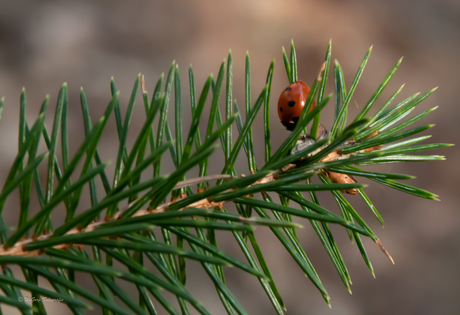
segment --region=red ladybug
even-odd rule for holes
[[[288,86],[281,94],[279,98],[278,105],[278,114],[282,124],[289,130],[292,131],[295,127],[299,119],[307,98],[309,94],[311,89],[308,85],[301,81],[297,81]],[[313,101],[310,111],[314,109],[316,103]]]

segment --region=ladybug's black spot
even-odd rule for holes
[[[293,88],[289,87],[284,90],[287,92],[291,91],[291,89]]]
[[[282,106],[281,108],[280,106],[279,111],[282,112],[283,110]]]
[[[296,104],[295,101],[289,101],[288,104],[289,107],[292,107]]]
[[[297,123],[299,121],[299,117],[292,117],[292,121],[295,123]]]

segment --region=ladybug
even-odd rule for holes
[[[308,85],[301,81],[297,81],[288,86],[286,89],[284,89],[279,98],[278,105],[278,114],[282,124],[289,130],[292,131],[295,127],[300,117],[302,111],[305,105],[306,100],[309,94],[311,89]],[[313,101],[310,111],[314,109],[316,103]]]

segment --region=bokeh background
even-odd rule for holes
[[[264,84],[269,64],[275,57],[275,70],[272,89],[271,128],[275,149],[289,134],[278,122],[275,106],[280,91],[288,84],[282,61],[281,46],[288,48],[292,38],[296,45],[300,79],[311,85],[320,67],[329,39],[333,42],[332,55],[343,67],[348,88],[367,49],[374,44],[372,54],[351,104],[351,118],[362,107],[397,60],[404,55],[404,60],[395,77],[379,99],[378,107],[402,84],[407,83],[398,100],[439,85],[438,90],[415,109],[417,113],[436,106],[440,107],[417,125],[436,123],[436,127],[423,134],[433,134],[429,142],[458,143],[459,123],[458,84],[460,40],[460,2],[455,0],[359,1],[242,0],[232,1],[1,1],[0,6],[0,96],[5,96],[5,107],[0,124],[0,181],[4,181],[16,153],[19,99],[22,87],[26,86],[29,122],[35,119],[44,96],[50,94],[52,110],[61,84],[68,81],[70,100],[69,128],[74,151],[82,139],[82,122],[78,94],[82,85],[87,95],[93,120],[100,117],[110,98],[109,82],[112,75],[121,93],[121,107],[124,114],[134,80],[139,72],[145,73],[147,90],[151,92],[160,73],[167,72],[173,59],[179,64],[183,90],[184,118],[189,118],[187,70],[192,62],[198,91],[210,73],[217,75],[220,64],[231,48],[234,61],[234,97],[242,107],[244,98],[244,61],[246,50],[250,53],[254,101]],[[378,235],[397,263],[393,266],[369,239],[364,242],[376,272],[375,280],[362,260],[357,247],[350,243],[343,228],[333,229],[353,280],[353,296],[347,292],[308,222],[300,233],[302,243],[331,297],[332,309],[328,308],[317,291],[270,232],[259,227],[257,235],[287,307],[288,314],[458,314],[460,307],[459,177],[459,150],[455,147],[430,153],[448,156],[446,161],[386,165],[373,169],[417,175],[408,183],[439,194],[441,202],[424,200],[373,184],[366,190],[385,220],[383,229],[358,197],[347,197]],[[275,314],[257,280],[233,268],[227,270],[228,285],[250,314]],[[191,263],[187,287],[216,315],[224,312],[212,284],[198,265]],[[115,125],[111,120],[100,147],[104,160],[115,160],[117,141]],[[263,164],[263,140],[261,114],[253,125],[258,166]],[[144,119],[143,108],[138,99],[129,140],[131,144]],[[16,226],[18,204],[13,196],[7,203],[4,214],[8,223]],[[221,234],[218,241],[227,252],[241,256],[231,234]],[[322,116],[322,123],[330,129],[333,105],[329,105]],[[329,195],[321,195],[321,204],[334,211],[339,211]],[[57,314],[68,314],[64,306],[46,305]],[[247,173],[246,158],[238,160],[240,172]],[[169,173],[173,163],[165,162],[163,173]],[[189,120],[184,120],[184,130],[188,130]],[[49,129],[52,118],[50,114],[47,120]],[[214,171],[219,172],[221,167],[216,164]]]

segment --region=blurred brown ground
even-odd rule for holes
[[[60,84],[68,81],[70,98],[69,128],[73,153],[82,139],[82,121],[78,95],[80,86],[85,87],[93,121],[100,117],[109,99],[109,80],[113,75],[121,94],[122,113],[125,109],[135,76],[140,72],[146,75],[147,89],[151,92],[160,73],[167,72],[173,59],[179,64],[182,81],[184,118],[189,117],[187,69],[192,62],[199,92],[208,73],[216,75],[221,62],[231,48],[234,61],[234,98],[244,105],[244,57],[248,49],[251,60],[253,102],[263,86],[269,63],[276,58],[271,103],[274,108],[280,91],[288,84],[283,67],[281,46],[289,47],[291,37],[296,43],[300,79],[311,84],[321,65],[329,39],[333,41],[333,59],[338,59],[343,67],[348,88],[366,50],[374,44],[372,55],[351,104],[350,118],[364,105],[395,62],[403,55],[404,60],[396,75],[379,100],[378,107],[402,84],[407,83],[399,99],[439,86],[438,90],[414,111],[418,113],[435,106],[440,107],[417,125],[438,124],[428,132],[434,136],[428,142],[458,143],[459,123],[458,94],[460,10],[460,2],[452,0],[398,1],[306,1],[240,0],[231,2],[215,1],[80,1],[76,2],[44,1],[3,1],[0,5],[0,95],[6,99],[0,127],[2,138],[0,145],[0,182],[4,181],[16,153],[19,97],[22,87],[26,86],[29,124],[35,118],[45,94],[50,94],[53,110]],[[353,281],[353,296],[346,291],[310,225],[305,221],[299,237],[331,297],[332,309],[328,308],[317,291],[270,232],[263,228],[258,228],[257,235],[287,307],[287,314],[456,314],[460,313],[460,251],[458,193],[460,170],[457,164],[460,151],[455,147],[429,153],[447,155],[447,161],[386,165],[373,169],[417,175],[409,184],[440,194],[441,202],[424,200],[373,184],[366,190],[386,221],[385,228],[381,229],[359,197],[348,197],[378,235],[395,260],[394,267],[370,240],[364,241],[376,273],[376,280],[368,271],[355,245],[350,243],[343,229],[335,227],[336,237]],[[228,285],[250,314],[275,314],[257,279],[232,268],[226,270]],[[187,286],[215,315],[224,313],[213,286],[198,264],[190,263]],[[104,160],[115,160],[117,140],[115,125],[111,120],[100,148]],[[259,167],[263,162],[263,145],[262,118],[260,114],[254,125],[254,141]],[[289,135],[278,122],[274,109],[271,113],[273,150]],[[8,224],[17,225],[17,194],[8,199],[4,214]],[[144,120],[143,108],[138,99],[129,140],[131,145]],[[230,253],[241,256],[231,234],[218,235],[221,246]],[[322,122],[330,129],[333,105],[329,105],[322,116]],[[331,197],[321,194],[321,204],[334,211],[338,211]],[[68,314],[67,308],[55,304],[47,306],[57,314]],[[238,171],[247,174],[246,157],[238,159]],[[170,173],[172,163],[164,163],[163,173]],[[47,121],[49,130],[53,119],[50,114]],[[188,130],[189,121],[184,121],[184,130]],[[220,171],[221,165],[213,167],[214,172]],[[89,205],[87,201],[82,203],[80,210]],[[34,204],[31,211],[38,211],[38,205]],[[331,81],[327,92],[334,90]]]

